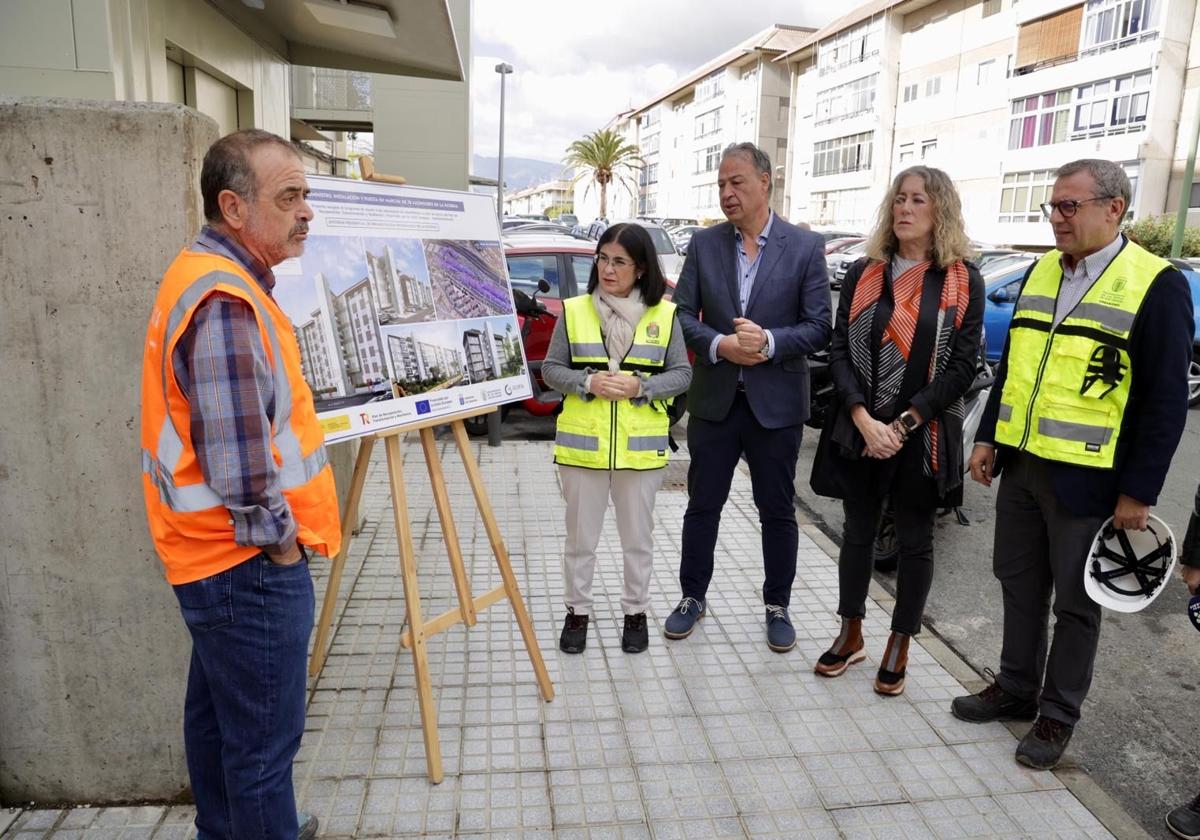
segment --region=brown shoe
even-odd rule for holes
[[[843,617],[841,632],[828,651],[822,654],[814,668],[814,672],[818,675],[831,678],[839,676],[852,664],[863,661],[866,657],[861,629],[862,617],[849,618]]]
[[[885,651],[881,666],[878,670],[874,685],[874,689],[876,693],[887,696],[896,696],[903,693],[905,685],[905,673],[906,669],[910,636],[893,631],[890,635]]]

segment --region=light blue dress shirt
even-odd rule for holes
[[[744,317],[766,243],[776,215],[771,210],[765,225],[757,237],[758,250],[754,259],[750,259],[745,249],[742,232],[735,226],[735,253],[738,271],[739,295],[741,310]],[[720,360],[717,351],[719,343],[724,336],[718,335],[711,341],[709,354],[710,360],[714,365]],[[767,348],[764,354],[768,359],[773,358],[775,348],[773,336],[769,330],[763,330],[767,340]]]

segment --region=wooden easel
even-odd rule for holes
[[[552,701],[554,692],[474,455],[462,420],[495,409],[491,407],[457,414],[361,438],[348,499],[342,517],[343,542],[339,554],[333,559],[309,667],[309,677],[318,677],[325,662],[332,620],[348,549],[350,528],[356,519],[375,439],[383,439],[387,457],[391,498],[398,541],[400,568],[406,603],[408,628],[401,636],[400,645],[412,651],[429,777],[434,784],[442,782],[443,770],[427,653],[428,638],[457,624],[476,625],[478,612],[507,598],[518,623],[544,702]],[[426,622],[422,616],[411,524],[409,520],[399,436],[418,429],[448,554],[459,604]],[[432,427],[450,423],[503,583],[475,598],[464,568],[460,545]]]

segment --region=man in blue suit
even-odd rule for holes
[[[688,394],[689,504],[684,519],[680,573],[682,599],[665,623],[665,635],[673,640],[687,637],[706,610],[720,517],[739,458],[745,454],[762,527],[767,638],[770,649],[784,653],[795,645],[795,633],[787,613],[796,564],[798,533],[794,507],[794,477],[803,424],[810,414],[807,355],[825,348],[831,336],[831,307],[822,237],[782,221],[769,207],[773,171],[768,156],[750,142],[727,146],[717,174],[721,208],[729,221],[694,234],[673,298],[687,343],[695,355],[693,380]]]

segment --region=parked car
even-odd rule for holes
[[[660,221],[661,225],[673,234],[676,229],[687,226],[699,226],[698,220],[693,218],[675,217],[668,217]]]
[[[866,239],[848,247],[837,255],[837,266],[830,279],[830,285],[832,289],[840,289],[843,280],[850,266],[865,254],[866,244]]]
[[[974,261],[978,268],[982,270],[992,262],[1015,255],[1020,255],[1023,253],[1014,249],[982,247],[978,249],[978,256]]]
[[[680,254],[686,255],[688,245],[692,237],[696,231],[703,230],[704,226],[694,225],[685,225],[669,230],[671,238]]]
[[[849,249],[866,242],[864,238],[860,237],[832,239],[827,243],[825,257],[831,288],[840,288],[840,281],[835,278],[836,271],[840,266]]]
[[[843,238],[864,237],[864,233],[837,229],[820,229],[814,228],[813,231],[824,238],[826,242],[835,239]]]
[[[558,318],[562,313],[562,300],[585,292],[594,259],[595,242],[566,235],[508,235],[504,236],[503,243],[508,271],[513,289],[531,296],[538,290],[539,281],[545,280],[550,289],[538,294],[538,300],[545,304],[548,310]]]
[[[501,222],[501,227],[502,231],[506,231],[517,228],[526,226],[535,223],[530,220],[516,217],[511,217],[505,216]]]
[[[557,218],[557,222],[568,227],[573,227],[579,223],[578,217],[573,213],[561,213]]]
[[[551,222],[533,222],[509,229],[504,233],[522,236],[531,235],[562,235],[569,236],[574,235],[571,228]],[[587,239],[586,235],[579,238]]]

